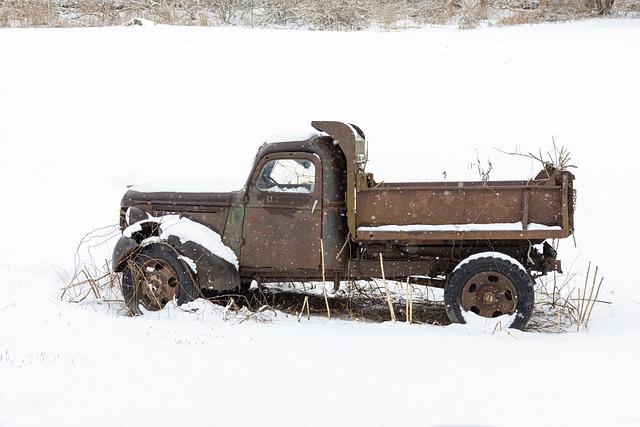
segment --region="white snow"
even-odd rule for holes
[[[273,186],[268,188],[262,191],[268,192],[279,193],[295,193],[304,194],[309,193],[311,192],[309,188],[303,187],[294,187],[288,188],[276,186]]]
[[[640,20],[602,20],[468,30],[444,27],[388,32],[312,32],[226,28],[167,27],[162,25],[67,29],[0,29],[0,178],[2,241],[0,248],[0,426],[162,426],[185,425],[251,426],[401,425],[442,426],[639,426],[638,387],[640,380],[640,281],[635,266],[639,233],[635,227],[640,200],[631,193],[637,178]],[[537,161],[498,152],[546,153],[555,143],[570,148],[578,192],[575,237],[560,242],[558,251],[567,275],[555,277],[560,285],[583,287],[589,260],[605,279],[587,330],[571,328],[561,334],[510,330],[474,324],[443,326],[332,320],[318,314],[309,320],[265,312],[269,324],[247,319],[198,300],[181,309],[172,306],[137,318],[127,318],[116,303],[90,296],[79,303],[69,303],[60,292],[81,262],[105,263],[117,237],[118,206],[127,184],[143,182],[239,180],[226,190],[239,190],[266,135],[307,127],[312,120],[340,120],[359,125],[370,139],[367,169],[384,181],[464,181],[481,179],[472,164],[479,158],[492,161],[491,179],[528,179],[541,169]]]
[[[306,141],[312,138],[319,136],[321,134],[318,132],[292,132],[290,133],[280,133],[269,136],[266,140],[266,143],[293,142],[299,142]]]
[[[471,224],[444,224],[438,225],[422,224],[400,225],[364,226],[356,228],[358,232],[379,231],[395,232],[446,231],[523,231],[522,221],[514,223]],[[548,226],[541,224],[529,223],[528,230],[561,230],[560,226]]]
[[[215,181],[195,181],[191,182],[171,181],[150,182],[135,184],[129,188],[134,191],[151,193],[168,192],[203,193],[228,192],[238,190],[243,187],[244,183],[242,174],[239,174],[238,179],[230,179]]]
[[[561,230],[561,226],[550,226],[542,224],[533,223],[529,223],[528,225],[527,223],[527,230]]]
[[[462,266],[470,262],[470,261],[482,258],[496,258],[505,260],[510,262],[526,273],[526,270],[519,261],[516,260],[512,257],[506,254],[499,252],[491,251],[486,252],[480,252],[472,255],[468,257],[463,260],[455,267],[454,272]]]
[[[465,321],[465,327],[470,333],[483,334],[493,334],[497,331],[501,332],[506,331],[511,323],[515,320],[517,313],[510,315],[504,315],[493,318],[487,318],[479,316],[470,311],[468,312],[462,311],[462,315]]]

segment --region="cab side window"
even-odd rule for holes
[[[305,159],[294,159],[289,158],[283,159],[271,160],[264,165],[258,176],[256,187],[261,191],[265,192],[288,193],[312,193],[315,188],[315,167],[312,161]]]

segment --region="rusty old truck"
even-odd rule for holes
[[[330,280],[337,289],[343,281],[387,278],[444,287],[445,309],[452,322],[464,323],[468,312],[488,318],[511,314],[511,327],[522,328],[531,317],[534,301],[533,278],[562,268],[550,240],[568,237],[574,232],[574,176],[547,164],[535,178],[521,181],[380,183],[364,169],[367,162],[367,143],[364,132],[356,125],[329,121],[313,121],[314,132],[265,142],[259,149],[243,189],[229,192],[143,190],[134,186],[122,198],[120,213],[122,236],[113,249],[113,270],[122,273],[122,285],[127,307],[134,316],[142,310],[159,310],[172,300],[179,305],[199,297],[205,289],[223,292],[248,286],[254,279],[259,283]]]

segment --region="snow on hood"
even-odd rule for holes
[[[205,248],[215,255],[227,261],[239,269],[239,263],[236,255],[233,250],[223,243],[220,235],[209,228],[201,224],[184,217],[177,215],[164,215],[166,216],[155,217],[132,224],[123,231],[123,236],[132,237],[132,234],[142,229],[142,224],[151,222],[159,224],[159,236],[154,236],[145,240],[143,243],[160,242],[165,241],[171,236],[178,237],[182,243],[191,242],[197,243]]]
[[[217,181],[206,181],[184,182],[155,182],[136,184],[129,187],[129,190],[145,193],[176,192],[187,193],[219,193],[237,190],[243,187],[244,183],[242,180],[219,180]]]

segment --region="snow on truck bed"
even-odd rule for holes
[[[532,223],[528,224],[526,229],[523,227],[522,222],[516,222],[514,223],[471,224],[455,224],[433,225],[424,224],[404,225],[363,226],[357,228],[357,232],[373,232],[377,231],[394,232],[418,232],[423,231],[427,232],[440,231],[452,231],[456,232],[463,231],[513,231],[536,230],[561,230],[561,226],[550,226]]]

